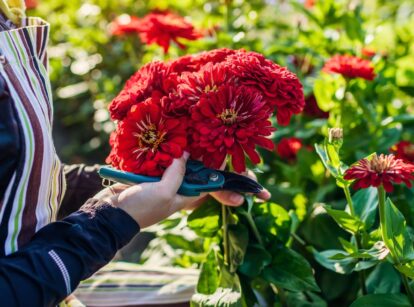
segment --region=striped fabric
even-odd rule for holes
[[[130,306],[145,306],[149,305],[164,306],[170,306],[170,304],[182,304],[186,305],[190,300],[195,290],[199,274],[198,270],[192,269],[172,268],[145,266],[122,262],[113,262],[102,269],[90,278],[82,283],[75,292],[76,297],[83,303],[89,307]]]
[[[19,165],[9,184],[4,197],[0,202],[0,255],[6,255],[16,251],[31,239],[35,232],[55,219],[65,188],[65,183],[61,163],[56,154],[52,139],[52,127],[53,113],[51,92],[47,69],[47,60],[46,49],[49,32],[49,25],[39,18],[23,18],[21,27],[15,27],[0,14],[0,75],[4,78],[13,101],[20,125],[20,130],[23,141],[21,154],[19,158]]]

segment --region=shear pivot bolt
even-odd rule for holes
[[[218,174],[214,173],[212,173],[209,175],[209,179],[214,182],[218,180],[219,178]]]

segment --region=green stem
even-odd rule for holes
[[[379,204],[380,224],[381,232],[384,243],[385,241],[386,236],[385,233],[385,228],[386,222],[385,213],[386,197],[386,193],[384,188],[381,184],[377,189],[378,189]],[[404,274],[400,273],[403,284],[407,293],[407,295],[412,306],[414,307],[414,295],[413,291],[410,286],[409,283],[408,279]],[[398,264],[400,263],[399,259],[397,259],[393,257],[394,262]]]
[[[223,232],[223,236],[224,256],[224,261],[226,265],[229,264],[229,251],[228,232],[228,220],[227,209],[225,205],[222,205],[222,218]]]
[[[356,216],[354,207],[350,192],[349,187],[350,186],[344,186],[343,190],[344,190],[345,195],[350,211],[351,216],[355,217]]]
[[[226,27],[227,33],[230,33],[232,28],[232,0],[225,0],[226,8]]]
[[[385,223],[386,225],[385,216],[385,204],[386,194],[383,186],[381,185],[376,189],[378,189],[379,205],[380,226],[382,237],[385,243],[385,237],[386,239],[385,232]]]
[[[244,214],[256,238],[260,245],[264,246],[264,244],[260,234],[253,219],[251,214],[249,213]]]
[[[414,295],[412,290],[409,284],[409,282],[408,278],[404,274],[400,273],[403,283],[404,286],[407,293],[407,295],[412,306],[414,306]]]
[[[350,187],[346,185],[343,189],[345,194],[346,199],[349,207],[351,216],[356,217],[355,209],[351,196],[349,188]],[[366,287],[366,276],[364,271],[360,271],[358,272],[361,290],[363,295],[365,295],[368,293]],[[361,248],[361,240],[359,231],[358,230],[355,234],[355,244],[357,249],[360,250]]]

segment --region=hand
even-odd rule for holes
[[[95,197],[107,201],[124,210],[135,219],[142,229],[154,224],[166,218],[177,211],[185,209],[193,209],[200,205],[210,195],[204,194],[197,197],[188,197],[176,194],[183,180],[185,173],[185,166],[189,156],[186,152],[180,159],[175,159],[170,167],[168,167],[164,173],[160,182],[152,183],[145,183],[129,187],[125,185],[117,184],[100,192]],[[242,195],[228,191],[221,191],[210,194],[224,204],[231,206],[238,206],[242,204],[244,200]],[[265,200],[271,197],[269,192],[266,189],[257,196]],[[252,178],[256,179],[252,173],[247,175]]]

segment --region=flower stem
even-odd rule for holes
[[[224,262],[226,265],[229,264],[229,251],[228,232],[228,220],[227,209],[225,205],[221,205],[222,209],[222,220],[223,232],[223,236],[224,256]]]
[[[380,225],[382,237],[384,242],[386,237],[385,234],[385,228],[386,222],[385,217],[386,193],[384,188],[382,184],[378,188],[379,205]],[[413,291],[410,286],[409,283],[408,279],[404,274],[400,273],[402,281],[408,296],[411,305],[414,307],[414,295]],[[394,262],[398,264],[400,262],[399,259],[395,259],[395,257],[393,257]]]
[[[386,225],[385,216],[385,202],[386,194],[383,186],[381,185],[376,189],[378,190],[379,204],[379,208],[380,224],[381,232],[383,240],[385,241],[385,223]]]
[[[253,219],[251,214],[249,213],[247,213],[243,216],[245,216],[256,238],[259,243],[259,244],[263,246],[263,241],[259,232]]]
[[[346,184],[343,188],[345,195],[350,211],[351,216],[356,217],[356,215],[354,205],[351,196],[349,188]],[[360,271],[358,272],[361,290],[363,295],[367,295],[366,282],[366,276],[364,271]],[[360,250],[361,248],[361,242],[360,233],[358,230],[355,234],[355,244],[357,249]]]
[[[404,286],[411,305],[414,307],[414,295],[412,290],[409,284],[409,282],[408,278],[404,274],[400,273],[403,283]]]

